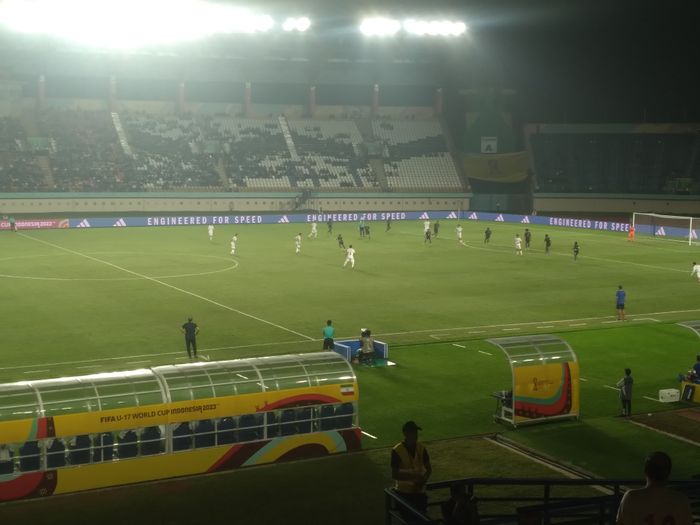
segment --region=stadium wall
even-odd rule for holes
[[[533,200],[533,208],[539,213],[555,213],[559,212],[576,213],[594,213],[631,214],[635,212],[683,215],[700,215],[700,201],[697,196],[681,195],[670,195],[666,196],[650,195],[582,194],[535,194]]]
[[[241,194],[221,193],[160,193],[146,194],[142,193],[90,194],[19,194],[1,194],[0,199],[0,214],[37,215],[53,214],[128,213],[147,213],[230,212],[254,212],[267,213],[292,211],[298,208],[299,193],[245,193]],[[460,210],[470,209],[470,194],[443,193],[417,195],[408,193],[331,193],[327,194],[313,194],[303,202],[301,208],[308,209],[334,211],[370,211],[381,210],[414,211],[451,209]]]

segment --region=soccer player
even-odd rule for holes
[[[456,229],[458,242],[461,244],[464,244],[463,239],[463,228],[459,223]]]
[[[692,272],[691,273],[691,278],[694,274],[695,275],[699,284],[700,284],[700,265],[697,264],[697,262],[693,262]]]
[[[349,245],[348,249],[346,251],[346,258],[343,267],[345,267],[349,261],[351,264],[351,268],[354,268],[355,264],[354,256],[355,252],[355,250],[352,245]]]
[[[528,249],[530,248],[531,237],[531,233],[527,227],[524,232],[524,234],[525,248]]]
[[[574,259],[576,262],[580,250],[579,245],[577,241],[575,241],[573,247],[573,253]]]
[[[432,238],[431,231],[429,228],[425,231],[424,236],[425,234],[424,244],[427,243],[431,243],[432,245]]]
[[[516,255],[520,255],[521,256],[523,255],[522,248],[522,240],[519,235],[520,234],[516,234],[515,237],[514,243],[515,245]]]
[[[364,228],[365,232],[365,235],[369,240],[370,236],[370,227],[369,223],[366,223]]]
[[[314,221],[311,226],[311,231],[308,236],[310,238],[314,237],[312,238],[316,239],[318,234],[317,227],[317,223]]]
[[[384,231],[388,232],[391,228],[391,219],[392,218],[388,217],[386,223],[386,230]]]
[[[211,242],[213,240],[214,232],[214,225],[208,225],[207,229],[208,231],[208,235]]]
[[[296,250],[295,253],[298,254],[300,253],[301,249],[301,244],[302,236],[300,231],[295,237],[295,246]]]
[[[193,318],[189,316],[187,322],[182,325],[181,330],[185,336],[185,340],[187,352],[190,359],[194,356],[195,360],[197,357],[197,352],[196,335],[200,332],[197,324],[193,322]]]
[[[365,224],[363,218],[359,223],[359,231],[361,239],[365,234]]]
[[[329,217],[328,221],[327,222],[328,233],[330,236],[333,232],[333,222],[332,218]]]
[[[425,220],[423,223],[424,231],[424,233],[430,230],[431,225],[429,220]]]
[[[436,220],[433,226],[434,237],[436,238],[438,237],[440,225],[439,220]]]
[[[492,232],[489,227],[487,227],[484,233],[484,243],[487,244],[490,242],[490,237],[491,239]]]
[[[625,321],[625,307],[626,293],[623,289],[623,285],[619,285],[616,294],[616,302],[617,316],[617,320],[621,321]]]
[[[628,241],[634,241],[635,233],[635,229],[634,225],[630,225],[627,238]]]
[[[345,249],[344,241],[342,235],[343,234],[338,234],[337,239],[339,247],[339,248],[344,249]]]
[[[545,244],[545,253],[547,256],[550,252],[551,246],[551,239],[548,234],[545,234],[544,240]]]
[[[237,240],[238,242],[238,235],[239,234],[235,233],[230,242],[231,250],[231,255],[235,255]]]

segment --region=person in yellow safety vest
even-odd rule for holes
[[[415,509],[425,513],[427,509],[427,496],[425,489],[426,484],[432,473],[432,469],[428,453],[424,445],[418,441],[418,431],[423,429],[413,421],[407,421],[402,428],[405,439],[393,447],[391,455],[392,478],[395,482],[395,490],[398,495],[410,503]]]

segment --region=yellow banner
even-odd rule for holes
[[[527,152],[522,152],[495,154],[473,155],[465,155],[463,159],[463,166],[466,177],[481,180],[494,182],[509,183],[524,181],[528,175],[528,165]]]

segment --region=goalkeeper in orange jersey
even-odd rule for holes
[[[634,225],[630,225],[628,232],[627,240],[630,241],[634,241],[635,233],[635,229]]]

